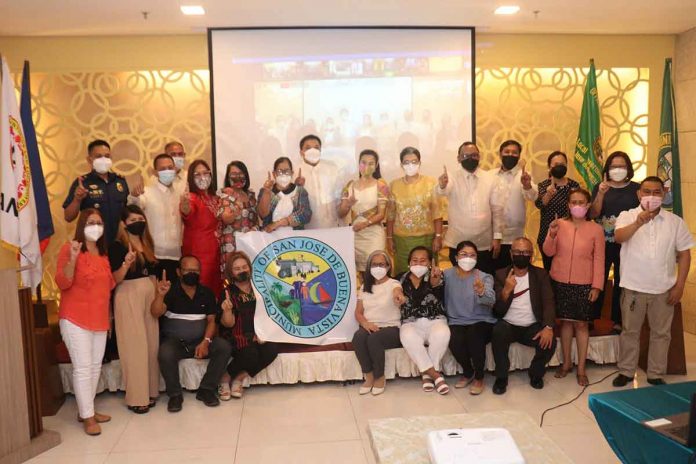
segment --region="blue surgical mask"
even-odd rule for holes
[[[172,158],[175,164],[176,169],[180,170],[184,167],[185,161],[184,157],[182,156],[173,156]]]
[[[168,169],[169,170],[166,170],[158,171],[158,176],[160,183],[161,183],[166,186],[170,186],[172,184],[176,177],[176,172],[177,171]]]

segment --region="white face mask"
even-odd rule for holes
[[[100,174],[104,174],[108,173],[112,166],[112,159],[105,157],[102,157],[94,159],[93,164],[93,168],[96,172]]]
[[[457,262],[459,267],[463,270],[468,272],[474,268],[477,262],[477,260],[473,258],[468,257],[464,257],[459,259],[458,260]]]
[[[93,242],[97,242],[102,236],[104,231],[104,226],[95,224],[93,225],[89,225],[85,226],[84,230],[84,234],[87,241]]]
[[[609,170],[609,177],[612,181],[616,182],[620,182],[625,180],[629,171],[625,168],[613,168]]]
[[[404,171],[407,176],[414,176],[418,174],[420,166],[420,164],[408,164],[406,165],[401,165],[404,170]]]
[[[279,188],[283,190],[291,183],[292,179],[293,178],[289,175],[278,175],[276,178],[276,182]]]
[[[205,190],[208,189],[211,183],[211,176],[207,175],[208,176],[198,177],[194,178],[194,181],[197,188],[201,190]]]
[[[184,157],[180,156],[173,156],[172,158],[174,162],[175,166],[177,170],[181,170],[184,166],[185,161]]]
[[[306,161],[311,164],[315,164],[319,162],[320,160],[321,155],[321,151],[319,149],[315,148],[309,148],[304,152],[304,156]]]
[[[166,186],[170,186],[173,182],[176,177],[176,171],[172,169],[168,169],[166,170],[158,171],[157,175],[160,182],[161,183]]]
[[[422,265],[411,265],[410,268],[411,273],[415,275],[416,277],[420,278],[428,272],[428,266]]]
[[[370,267],[370,272],[373,278],[377,280],[381,280],[383,278],[387,275],[387,269],[383,267]]]

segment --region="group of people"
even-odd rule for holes
[[[445,394],[450,391],[439,365],[448,347],[464,371],[454,387],[468,387],[473,395],[483,392],[486,345],[491,341],[496,365],[493,393],[506,392],[509,344],[517,341],[537,349],[529,371],[531,386],[542,389],[545,367],[555,350],[554,323],[559,319],[563,361],[555,375],[562,378],[573,370],[571,343],[574,334],[577,342],[577,383],[588,385],[585,363],[589,340],[589,324],[598,316],[609,271],[613,267],[612,319],[621,335],[620,374],[613,384],[624,385],[636,372],[639,328],[647,314],[652,332],[647,378],[652,383],[663,383],[673,307],[682,296],[690,261],[691,236],[683,220],[661,207],[665,191],[663,181],[654,176],[633,183],[633,168],[627,153],[613,152],[605,161],[603,181],[590,193],[568,176],[568,156],[556,150],[548,158],[549,177],[536,184],[520,159],[522,144],[510,139],[499,146],[501,168],[488,171],[479,168],[480,152],[473,142],[464,142],[457,151],[457,172],[444,171],[437,179],[421,174],[421,154],[417,148],[405,147],[399,155],[404,175],[388,184],[380,175],[378,152],[364,149],[357,158],[359,176],[342,187],[336,184],[337,168],[322,156],[320,138],[309,134],[298,144],[302,164],[296,173],[290,158],[277,158],[257,196],[244,163],[233,160],[226,168],[223,187],[218,191],[208,163],[195,159],[186,170],[184,145],[172,141],[153,161],[154,176],[146,185],[129,188],[124,178],[112,172],[110,144],[100,139],[89,144],[87,158],[92,170],[74,181],[63,207],[66,221],[78,220],[74,239],[60,250],[56,280],[62,293],[59,324],[73,364],[73,384],[86,433],[97,434],[108,416],[94,412],[94,398],[112,309],[126,392],[126,405],[135,413],[145,413],[156,405],[160,372],[165,380],[170,412],[181,410],[183,399],[178,373],[178,360],[189,357],[211,358],[196,397],[212,407],[222,399],[242,396],[243,383],[274,361],[279,347],[256,336],[253,321],[256,304],[249,257],[236,250],[234,233],[332,227],[348,223],[354,231],[356,265],[361,281],[355,315],[360,326],[352,342],[366,380],[359,393],[377,395],[385,391],[384,350],[402,345],[421,371],[423,390]],[[538,243],[545,268],[533,266],[534,244],[524,236],[529,201],[541,211]],[[440,270],[436,256],[447,246],[452,268]],[[447,228],[443,226],[443,198],[447,199]]]

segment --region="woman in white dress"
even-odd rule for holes
[[[355,247],[356,267],[358,272],[365,272],[368,255],[377,250],[383,250],[385,246],[386,234],[382,224],[385,217],[389,191],[387,183],[381,178],[378,154],[373,150],[368,149],[362,151],[359,156],[359,178],[348,182],[342,191],[342,198],[338,208],[339,217],[343,218],[350,213],[350,219],[355,235]]]

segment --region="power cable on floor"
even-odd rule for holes
[[[552,410],[571,404],[582,396],[588,387],[598,384],[606,380],[606,379],[619,373],[619,370],[615,370],[617,371],[612,372],[604,377],[598,381],[589,384],[583,387],[579,394],[574,398],[567,402],[549,408],[542,412],[540,422],[540,427],[544,426],[543,425],[544,417],[546,413]]]

